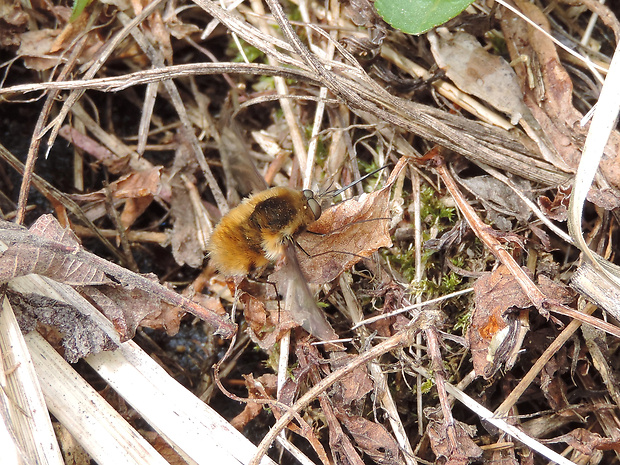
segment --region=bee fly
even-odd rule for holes
[[[332,340],[338,338],[322,311],[317,306],[300,269],[295,252],[295,237],[321,216],[322,210],[318,200],[327,196],[333,197],[381,170],[384,166],[368,174],[349,185],[340,189],[315,196],[312,190],[297,190],[286,187],[275,187],[252,195],[224,216],[214,230],[207,248],[211,263],[220,274],[228,277],[241,278],[283,257],[289,282],[284,294],[287,299],[293,299],[292,314],[293,319],[309,332],[318,338],[324,340]]]

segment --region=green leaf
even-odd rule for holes
[[[70,22],[73,22],[92,1],[93,0],[75,0],[73,5],[72,12],[70,19]]]
[[[420,34],[425,32],[438,25],[442,24],[456,16],[466,8],[474,0],[376,0],[375,5],[376,9],[383,19],[393,27],[409,34]]]

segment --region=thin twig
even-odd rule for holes
[[[249,465],[258,465],[272,443],[278,435],[294,417],[298,413],[309,405],[319,394],[327,389],[344,376],[359,366],[371,360],[397,348],[413,344],[413,332],[412,327],[404,330],[366,352],[360,355],[353,361],[347,365],[333,372],[319,383],[314,386],[305,394],[289,409],[282,416],[263,439],[259,445],[257,453],[252,460]]]
[[[508,268],[519,285],[540,313],[545,317],[551,312],[570,317],[591,325],[620,338],[620,328],[609,323],[582,313],[563,305],[556,301],[547,297],[531,280],[525,272],[516,262],[512,256],[500,243],[497,239],[492,228],[483,223],[460,191],[456,183],[450,174],[442,157],[435,157],[435,169],[441,177],[471,228],[495,256],[499,260]]]

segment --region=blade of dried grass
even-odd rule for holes
[[[248,440],[210,407],[202,402],[172,378],[147,354],[131,341],[122,345],[118,350],[89,356],[86,360],[126,401],[183,456],[189,458],[192,463],[219,463],[230,464],[247,463],[257,449]],[[276,465],[269,458],[265,458],[261,463],[265,465]]]
[[[164,465],[169,463],[133,428],[53,349],[41,335],[34,331],[25,336],[38,375],[41,380],[47,405],[51,412],[70,432],[97,463],[102,465],[111,464],[159,464]]]
[[[0,356],[2,377],[0,377],[0,415],[3,419],[2,425],[9,437],[7,443],[1,440],[3,461],[10,460],[11,448],[19,458],[14,463],[60,464],[64,463],[47,410],[39,381],[29,352],[8,299],[3,298],[2,308],[0,312]]]
[[[9,95],[51,90],[98,90],[104,92],[117,92],[137,85],[141,85],[188,76],[194,76],[231,73],[266,76],[280,76],[286,79],[293,79],[315,85],[320,85],[320,81],[311,73],[302,69],[287,68],[280,66],[274,66],[255,63],[226,63],[198,63],[174,65],[129,73],[121,76],[113,76],[102,78],[73,80],[69,81],[57,81],[38,83],[22,84],[4,88],[0,88],[0,95]]]
[[[357,367],[371,360],[397,348],[413,344],[413,326],[404,330],[369,350],[359,355],[355,360],[343,367],[333,372],[319,383],[314,386],[299,399],[285,412],[262,440],[258,447],[257,453],[250,462],[250,465],[258,465],[272,443],[278,435],[286,426],[290,422],[322,392],[323,392],[348,373],[349,373]]]
[[[504,418],[520,398],[526,390],[536,378],[545,365],[557,352],[573,335],[577,330],[581,326],[582,322],[578,320],[572,320],[564,329],[553,341],[536,361],[527,373],[523,376],[518,385],[514,387],[510,393],[498,408],[495,410],[494,415],[499,418]],[[592,305],[587,305],[583,312],[590,315],[597,308]]]
[[[144,154],[148,138],[148,133],[159,87],[159,83],[149,83],[146,89],[143,106],[139,127],[138,136],[138,142],[136,150],[137,153],[141,158]]]
[[[594,317],[577,311],[547,297],[531,280],[511,255],[500,243],[494,234],[492,228],[484,224],[462,194],[448,170],[442,159],[438,157],[436,161],[435,169],[446,185],[461,212],[476,235],[495,256],[499,260],[508,268],[525,293],[541,314],[546,317],[551,312],[567,316],[592,325],[610,334],[620,337],[620,328]]]
[[[605,148],[610,136],[616,125],[620,108],[620,45],[618,43],[606,79],[600,94],[584,146],[569,205],[568,228],[571,236],[586,258],[596,270],[600,279],[616,289],[620,289],[620,268],[597,254],[590,250],[584,239],[581,224],[584,206],[590,187],[595,179],[599,164],[604,155]],[[599,184],[604,183],[603,179],[598,179]],[[604,301],[604,299],[597,299],[597,301]]]
[[[403,307],[392,312],[368,318],[357,323],[351,329],[356,329],[361,326],[365,325],[406,312],[439,303],[444,301],[473,291],[473,288],[467,288],[436,298]]]
[[[413,205],[414,246],[415,256],[415,274],[414,283],[418,289],[426,272],[422,262],[422,237],[421,214],[421,178],[418,170],[411,168],[410,171],[411,175],[412,191],[413,197],[412,201]],[[421,375],[416,376],[416,406],[418,418],[418,433],[421,437],[424,433],[423,391],[423,381]],[[422,335],[421,333],[416,336],[416,356],[418,360],[422,360]],[[416,292],[415,299],[416,304],[422,303],[422,296],[420,292]]]
[[[281,77],[275,77],[274,81],[277,93],[280,97],[280,103],[287,125],[289,129],[294,152],[298,162],[301,172],[304,173],[308,164],[308,154],[306,150],[305,138],[303,135],[294,102],[284,97],[290,94],[286,81]],[[266,23],[263,19],[266,15],[262,2],[255,0],[250,1],[253,11],[259,16],[254,19],[258,22],[258,26],[264,34],[274,36],[277,32]],[[277,61],[274,57],[268,55],[268,61],[270,65],[276,65]]]
[[[446,391],[475,413],[482,419],[488,422],[502,431],[516,439],[553,462],[562,465],[575,465],[574,463],[539,442],[535,439],[529,436],[515,426],[508,423],[502,419],[498,418],[489,410],[480,404],[462,391],[451,384],[445,382]],[[428,379],[432,376],[423,368],[412,365],[411,368],[415,371],[420,373]]]
[[[391,391],[388,387],[387,375],[383,371],[378,361],[373,360],[368,365],[370,374],[375,384],[374,390],[381,406],[386,410],[388,419],[394,436],[404,453],[405,462],[409,465],[415,465],[414,453],[405,429],[403,425],[395,402]],[[363,313],[358,300],[344,274],[339,277],[340,288],[344,297],[353,324],[357,326],[363,320]],[[356,332],[362,337],[362,341],[366,341],[371,332],[365,327],[360,327]]]
[[[588,262],[581,264],[570,279],[570,286],[578,292],[600,307],[604,309],[617,320],[620,320],[620,289],[615,286],[610,286],[608,279],[601,279],[600,271]]]

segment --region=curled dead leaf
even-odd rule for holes
[[[511,307],[522,309],[532,304],[512,275],[505,266],[501,266],[491,273],[486,273],[474,283],[475,301],[475,306],[467,336],[471,347],[474,369],[477,375],[487,378],[493,375],[505,360],[504,355],[510,352],[513,347],[506,347],[517,342],[512,338],[517,329],[516,318],[506,316]]]
[[[149,169],[142,171],[133,172],[115,181],[105,188],[98,191],[87,194],[77,195],[73,195],[72,198],[77,201],[104,202],[110,197],[115,201],[124,201],[125,203],[121,217],[121,223],[127,230],[135,221],[148,207],[159,192],[161,188],[161,166],[156,166]]]
[[[442,460],[437,463],[455,464],[468,464],[482,456],[483,450],[471,439],[475,434],[476,428],[456,420],[453,425],[447,427],[442,418],[435,418],[430,421],[427,429],[427,433],[430,441],[433,452]],[[449,434],[448,428],[453,428],[453,434]],[[455,443],[449,438],[455,438]]]
[[[71,230],[62,228],[52,215],[44,215],[28,230],[7,222],[0,222],[0,241],[6,249],[0,253],[0,284],[21,276],[36,274],[48,277],[56,281],[71,285],[97,305],[102,313],[112,321],[122,340],[130,339],[138,326],[148,323],[156,327],[162,327],[172,334],[178,329],[180,313],[189,312],[213,324],[226,336],[232,335],[235,327],[224,317],[181,296],[173,290],[159,284],[156,278],[139,275],[87,252],[83,250]]]
[[[7,294],[15,312],[21,330],[25,333],[37,329],[44,333],[58,332],[57,340],[64,350],[64,358],[73,364],[83,357],[106,350],[112,350],[118,347],[107,334],[103,331],[90,319],[78,311],[75,307],[41,295],[33,294],[21,294],[9,290]]]
[[[345,201],[326,210],[317,221],[312,224],[307,232],[301,234],[297,239],[300,246],[306,253],[297,253],[302,272],[310,283],[323,284],[330,282],[362,259],[368,257],[382,247],[391,247],[392,243],[389,231],[391,219],[389,199],[391,188],[406,163],[405,159],[401,159],[383,188],[375,192],[363,195],[358,198]]]
[[[398,443],[396,441],[383,425],[371,421],[359,416],[351,416],[341,413],[336,416],[344,425],[355,441],[358,447],[376,463],[384,465],[397,465],[403,463]]]

